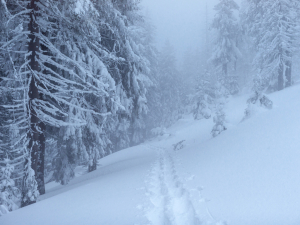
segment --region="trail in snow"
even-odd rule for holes
[[[178,176],[175,165],[173,155],[174,154],[163,148],[152,146],[148,147],[157,150],[158,158],[154,164],[150,173],[150,178],[148,182],[149,187],[149,191],[148,195],[150,199],[151,204],[150,209],[147,209],[146,216],[149,221],[151,225],[198,225],[202,224],[198,216],[190,198],[190,193],[185,189],[183,184]]]

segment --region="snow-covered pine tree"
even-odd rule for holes
[[[184,54],[183,59],[181,71],[181,75],[182,79],[181,78],[182,83],[181,94],[186,97],[184,97],[185,114],[186,113],[190,113],[194,108],[194,104],[195,102],[193,98],[195,94],[195,89],[190,87],[194,87],[199,83],[201,79],[207,80],[205,76],[207,71],[207,52],[204,50],[195,49],[195,50],[188,48]],[[196,81],[196,85],[195,84]]]
[[[114,118],[109,118],[108,123],[110,123],[109,127],[116,127],[109,135],[114,147],[113,150],[118,150],[140,142],[143,138],[138,135],[145,125],[143,120],[143,116],[147,111],[147,101],[146,99],[147,87],[151,85],[149,77],[149,62],[143,53],[144,49],[143,36],[145,31],[142,25],[142,18],[139,12],[138,1],[132,0],[115,0],[113,1],[98,1],[96,5],[103,15],[103,21],[106,22],[102,34],[104,36],[101,43],[116,59],[107,61],[107,65],[110,73],[115,81],[117,89],[116,93],[120,101],[124,108],[119,110]]]
[[[12,66],[5,80],[6,89],[14,89],[14,102],[19,104],[4,105],[8,108],[17,110],[20,115],[16,124],[22,127],[19,143],[23,143],[23,149],[27,149],[24,154],[26,165],[23,186],[23,203],[29,204],[35,201],[32,189],[37,179],[38,190],[42,193],[44,192],[44,172],[43,165],[45,136],[44,135],[45,125],[52,127],[77,126],[86,124],[84,120],[80,121],[69,117],[68,111],[70,107],[83,112],[91,113],[98,116],[105,117],[116,108],[114,96],[115,90],[114,82],[111,78],[103,62],[108,55],[99,43],[101,36],[98,29],[98,21],[86,18],[97,18],[97,12],[90,1],[83,2],[74,0],[64,1],[35,0],[28,2],[11,1],[6,5],[11,16],[8,22],[10,32],[14,33],[1,43],[1,52],[5,54],[12,53]],[[89,96],[94,96],[112,103],[107,113],[101,113],[97,107],[87,100]],[[71,98],[84,99],[90,104],[72,104]],[[29,43],[27,37],[29,34]]]
[[[204,71],[205,60],[207,60],[207,58],[203,61],[202,62],[202,57],[203,55],[201,51],[195,50],[191,48],[188,48],[185,52],[183,56],[182,65],[180,72],[184,78],[185,85],[188,87],[195,86],[195,80],[201,75],[201,71]],[[185,92],[186,96],[193,94],[194,89],[193,91],[191,88],[186,88]]]
[[[243,119],[244,120],[250,118],[255,112],[257,110],[256,107],[263,107],[267,109],[272,109],[273,105],[273,102],[265,95],[261,92],[256,91],[247,101],[248,106],[247,107],[245,111],[245,115]]]
[[[0,61],[3,60],[0,66],[1,82],[1,92],[3,97],[1,100],[1,117],[5,120],[1,121],[2,144],[1,142],[0,158],[2,165],[8,163],[16,168],[19,167],[17,172],[12,176],[20,178],[20,172],[22,179],[24,171],[27,174],[22,186],[26,186],[26,191],[21,186],[22,192],[26,195],[31,197],[32,201],[35,201],[35,197],[38,195],[35,178],[33,177],[35,184],[26,181],[32,180],[33,173],[31,168],[22,166],[26,162],[25,158],[29,158],[29,153],[26,149],[29,143],[28,140],[29,135],[27,133],[29,126],[28,120],[24,119],[27,110],[23,107],[22,100],[25,95],[28,96],[24,89],[24,83],[21,76],[26,77],[24,73],[19,73],[20,67],[24,61],[25,55],[28,49],[25,46],[26,42],[25,37],[21,40],[19,39],[22,34],[22,19],[14,15],[21,11],[21,6],[14,1],[1,1],[0,7],[2,19],[1,28],[2,34],[0,40]],[[25,13],[29,13],[24,6],[23,11]],[[9,161],[4,161],[4,159]]]
[[[126,37],[126,30],[125,21],[126,17],[122,16],[113,3],[117,1],[110,1],[100,0],[95,2],[95,7],[99,13],[100,19],[102,22],[99,27],[102,36],[100,44],[111,57],[107,60],[105,60],[105,65],[107,66],[108,70],[115,82],[116,86],[116,96],[118,96],[123,107],[118,110],[117,114],[109,117],[106,122],[105,128],[108,136],[112,143],[111,151],[115,151],[124,148],[128,147],[130,142],[127,131],[129,127],[128,116],[125,109],[128,104],[126,95],[123,87],[122,86],[122,79],[125,79],[126,76],[121,74],[127,71],[123,68],[126,63],[123,51],[124,42]]]
[[[1,106],[8,104],[13,104],[14,97],[11,91],[5,88],[6,84],[5,78],[10,75],[8,71],[13,70],[11,54],[0,50],[0,91],[1,95],[0,104],[0,117],[1,115],[0,124],[0,164],[3,166],[8,163],[15,168],[12,177],[16,178],[20,178],[22,172],[22,166],[19,165],[24,163],[22,156],[22,152],[19,151],[20,143],[17,142],[19,134],[18,126],[16,125],[9,126],[9,121],[16,121],[19,113],[15,110],[10,111],[6,108]],[[4,1],[0,1],[0,45],[6,41],[8,37],[11,33],[6,25],[7,22],[10,16],[10,14]]]
[[[297,0],[246,0],[244,6],[242,17],[248,34],[252,36],[256,53],[253,65],[256,71],[255,84],[258,83],[263,86],[263,89],[267,88],[270,91],[280,90],[292,84],[292,57],[295,51],[296,38],[298,34],[297,23],[297,12],[299,9]],[[254,87],[255,91],[261,92],[263,90],[258,90],[258,87]]]
[[[11,55],[11,63],[8,72],[7,78],[2,86],[7,90],[15,89],[12,101],[4,104],[10,110],[17,110],[20,116],[17,122],[13,120],[6,126],[17,124],[20,137],[19,141],[23,156],[22,160],[30,155],[27,149],[29,128],[27,108],[36,110],[36,118],[42,122],[37,125],[46,124],[46,138],[52,138],[58,147],[55,158],[56,169],[54,175],[55,179],[66,184],[72,176],[72,171],[78,163],[89,162],[89,170],[95,170],[98,159],[113,150],[122,148],[142,140],[141,131],[145,126],[146,99],[147,89],[153,82],[148,77],[150,71],[147,50],[143,47],[146,42],[142,38],[146,30],[141,24],[143,23],[139,15],[136,1],[82,1],[72,0],[55,2],[46,0],[19,3],[15,0],[5,3],[9,17],[8,29],[11,33],[1,44],[1,54]],[[28,13],[33,13],[36,31],[32,33],[38,43],[36,62],[38,71],[27,69],[29,58],[23,57],[28,50],[26,47],[27,41],[26,37],[31,19]],[[30,73],[40,94],[38,101],[30,99],[28,93]],[[35,185],[29,175],[41,176],[41,173],[32,172],[29,167],[25,165],[27,184]],[[30,108],[26,107],[29,102],[35,104]],[[31,159],[27,158],[25,162],[32,165]],[[120,107],[118,103],[118,97],[124,106]],[[28,3],[33,4],[33,9],[29,7]],[[18,106],[13,106],[15,102],[19,102]],[[45,164],[39,160],[41,166]]]
[[[255,79],[252,91],[254,92],[251,97],[247,100],[247,107],[245,110],[245,115],[242,121],[249,118],[256,113],[257,110],[261,107],[268,109],[272,109],[273,105],[273,103],[264,93],[265,87],[265,83],[261,81],[263,80],[257,79]]]
[[[216,113],[213,119],[213,120],[215,124],[211,132],[212,136],[215,137],[227,129],[224,124],[225,120],[225,114],[223,110],[223,106],[220,104],[218,105],[217,106]]]
[[[57,139],[52,135],[51,139],[48,135],[48,138],[46,139],[45,152],[45,184],[50,183],[48,182],[54,181],[54,176],[53,176],[55,169],[55,165],[54,161],[56,154],[57,156]],[[51,131],[48,128],[47,132]]]
[[[238,58],[241,54],[239,50],[237,45],[240,32],[239,24],[234,14],[240,8],[234,0],[219,0],[219,3],[213,8],[216,12],[211,26],[215,31],[215,35],[213,51],[211,59],[210,59],[216,68],[217,70],[221,72],[221,79],[227,89],[233,94],[238,92],[237,78],[231,74],[230,67],[230,63],[233,63],[232,68],[234,68]]]
[[[74,176],[74,169],[79,163],[88,165],[88,171],[90,172],[96,169],[98,159],[106,154],[110,153],[110,148],[108,148],[109,141],[107,135],[103,135],[103,128],[106,122],[106,118],[115,114],[118,103],[117,99],[113,98],[115,91],[115,83],[106,69],[107,62],[116,61],[115,56],[111,54],[101,42],[104,38],[100,33],[111,27],[105,26],[109,24],[102,20],[102,14],[99,10],[98,5],[88,1],[79,4],[83,4],[73,12],[67,10],[63,11],[72,21],[74,27],[81,28],[74,34],[74,30],[60,30],[57,36],[63,43],[66,36],[74,40],[74,44],[68,42],[67,49],[64,45],[61,50],[65,55],[69,56],[86,65],[89,71],[96,75],[99,80],[106,83],[108,88],[102,96],[87,92],[83,94],[75,92],[71,100],[72,105],[67,106],[68,115],[65,119],[69,125],[60,128],[58,132],[59,136],[56,138],[58,142],[58,151],[54,161],[55,166],[54,177],[56,181],[66,185]],[[85,21],[89,22],[90,27],[81,27]],[[66,2],[62,8],[67,9],[70,3]]]
[[[0,28],[0,90],[1,94],[0,105],[0,113],[1,117],[0,124],[0,169],[4,170],[7,164],[8,166],[15,169],[11,171],[10,178],[16,180],[15,185],[21,189],[24,169],[24,158],[25,154],[24,149],[25,140],[19,137],[24,137],[24,125],[27,126],[22,119],[23,114],[19,109],[20,102],[16,102],[22,94],[14,91],[18,90],[22,85],[17,74],[17,65],[21,59],[7,45],[5,48],[1,48],[2,45],[19,34],[20,28],[17,21],[8,23],[17,8],[12,2],[0,1],[0,21],[1,19]],[[16,42],[15,48],[17,51],[20,45]],[[10,79],[14,79],[19,80],[15,83],[10,81]]]
[[[20,191],[16,186],[15,188],[15,183],[13,179],[11,177],[14,169],[15,168],[8,163],[4,164],[3,165],[3,161],[1,162],[0,163],[1,167],[0,168],[0,216],[1,216],[5,214],[18,208],[17,202],[19,198],[20,192]],[[8,159],[3,160],[7,162],[11,161]]]
[[[226,116],[224,111],[224,107],[226,102],[226,98],[228,94],[226,89],[224,89],[223,85],[219,82],[216,83],[214,92],[215,96],[214,102],[215,104],[215,115],[213,118],[214,125],[212,130],[211,133],[213,137],[215,137],[227,129],[225,125],[226,120]]]
[[[210,77],[207,71],[204,76],[198,77],[197,81],[196,92],[194,96],[192,97],[193,99],[193,112],[194,118],[198,120],[203,118],[208,119],[210,118],[212,113],[214,100],[214,90],[210,81]]]
[[[160,98],[161,118],[161,126],[168,127],[178,120],[182,115],[183,112],[182,107],[183,98],[182,98],[180,90],[182,84],[179,73],[177,69],[175,56],[176,55],[173,47],[168,40],[164,46],[159,56],[159,66],[158,64],[159,72],[159,76],[158,78],[160,94]]]
[[[70,102],[75,106],[69,106],[68,115],[66,118],[65,122],[69,123],[70,125],[60,127],[56,138],[57,142],[56,149],[57,147],[57,152],[55,156],[54,161],[55,168],[53,176],[56,182],[60,182],[63,186],[64,185],[68,184],[71,179],[75,177],[75,168],[83,157],[87,162],[88,158],[86,148],[83,144],[83,128],[86,123],[83,123],[84,119],[84,114],[80,109],[80,105],[77,98],[73,97]]]
[[[31,158],[29,154],[31,152],[28,152],[26,156],[25,154],[25,162],[24,173],[23,177],[22,188],[21,193],[22,191],[21,202],[21,207],[24,207],[29,205],[35,203],[37,199],[40,194],[38,188],[39,190],[38,184],[35,177],[35,172],[32,167],[31,164]]]
[[[159,126],[160,115],[159,104],[159,98],[158,75],[158,51],[155,45],[154,40],[154,34],[155,28],[152,24],[150,19],[147,15],[143,15],[143,20],[139,20],[139,26],[142,28],[140,34],[140,43],[141,41],[140,47],[141,53],[147,60],[147,72],[144,77],[147,91],[146,90],[146,94],[147,106],[148,110],[147,114],[143,113],[140,118],[140,120],[143,124],[142,125],[143,129],[136,129],[136,134],[143,135],[140,137],[144,139],[151,136],[151,130]]]

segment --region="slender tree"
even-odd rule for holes
[[[221,71],[221,76],[218,77],[221,81],[232,94],[236,93],[238,91],[236,77],[233,76],[229,70],[230,69],[229,65],[233,62],[232,68],[236,69],[236,62],[238,58],[241,54],[239,50],[237,45],[240,34],[239,24],[234,14],[240,8],[234,0],[219,0],[219,3],[213,8],[216,12],[212,23],[212,27],[215,31],[215,35],[213,53],[211,59],[210,59],[216,68],[217,72]]]
[[[43,94],[39,92],[38,86],[41,85],[37,77],[41,70],[39,63],[38,64],[40,49],[40,41],[39,36],[40,30],[39,25],[37,22],[39,14],[39,10],[38,6],[39,0],[31,0],[28,5],[29,14],[28,35],[29,40],[28,47],[28,71],[29,69],[28,77],[29,81],[28,104],[28,114],[30,122],[30,128],[28,133],[29,141],[29,146],[28,146],[31,157],[31,166],[35,173],[35,177],[37,182],[38,188],[40,195],[45,194],[44,173],[44,166],[45,144],[45,127],[44,123],[40,120],[37,114],[34,103],[42,99]]]
[[[196,92],[193,96],[193,111],[194,119],[198,119],[197,120],[205,118],[205,119],[209,119],[211,116],[213,110],[214,98],[215,97],[213,85],[211,83],[211,78],[207,72],[206,75],[207,76],[199,77],[197,81]]]
[[[173,46],[167,40],[159,56],[158,74],[159,74],[158,80],[160,93],[160,97],[159,101],[160,105],[159,107],[161,111],[161,126],[165,127],[169,127],[171,125],[181,117],[183,113],[183,100],[184,96],[181,95],[181,90],[183,82],[181,81],[179,71],[177,70],[176,59],[176,55]]]
[[[255,82],[254,84],[260,84],[260,87],[253,87],[260,92],[259,88],[265,89],[267,88],[271,91],[280,90],[291,85],[292,81],[292,57],[295,51],[295,47],[297,34],[297,24],[296,26],[297,17],[298,1],[292,0],[268,0],[264,1],[260,0],[246,0],[242,16],[247,32],[253,37],[256,54],[254,61],[254,65],[257,75],[255,79],[260,81]]]
[[[238,10],[240,8],[234,0],[219,0],[219,3],[213,8],[216,12],[215,16],[212,23],[212,27],[216,32],[216,38],[215,36],[213,55],[211,59],[216,66],[220,66],[223,76],[228,76],[228,64],[231,62],[236,61],[239,55],[239,51],[237,45],[237,40],[239,33],[239,28],[237,20],[234,15],[234,11]]]
[[[23,185],[23,206],[30,204],[35,201],[37,194],[32,188],[36,187],[35,181],[37,181],[37,189],[42,195],[45,191],[44,184],[45,126],[58,128],[70,126],[75,127],[86,126],[87,116],[91,114],[103,118],[116,111],[117,99],[115,99],[115,84],[103,62],[105,57],[109,57],[99,43],[100,35],[97,25],[96,20],[88,21],[87,17],[97,16],[97,12],[93,6],[87,2],[81,7],[77,7],[76,1],[56,1],[41,0],[25,2],[13,1],[6,5],[10,16],[7,24],[13,34],[8,36],[1,46],[1,52],[12,57],[10,73],[6,76],[3,84],[6,90],[14,89],[13,102],[2,106],[11,111],[17,111],[20,116],[15,120],[11,120],[8,125],[16,125],[21,132],[17,143],[21,143],[19,152],[23,152],[25,160],[25,169]],[[93,98],[104,99],[111,108],[103,112],[92,103]],[[80,111],[81,117],[72,116],[67,111],[72,108]],[[72,97],[78,101],[71,101]],[[71,8],[66,10],[66,5]],[[82,135],[77,137],[82,139]]]
[[[13,172],[14,168],[14,167],[7,163],[6,165],[1,167],[0,174],[0,216],[14,210],[18,208],[18,207],[14,200],[17,199],[20,194],[20,193],[19,189],[15,187],[15,183],[11,176]],[[9,159],[6,160],[9,161]]]
[[[211,133],[213,137],[215,137],[224,131],[227,130],[225,123],[226,121],[226,116],[224,110],[225,102],[226,104],[227,91],[219,81],[215,86],[214,91],[214,97],[215,111],[215,115],[213,118],[214,125],[212,130]]]

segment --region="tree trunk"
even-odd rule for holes
[[[286,83],[286,87],[288,87],[292,85],[292,62],[290,61],[288,61],[286,65],[287,68],[286,69],[285,73]]]
[[[224,78],[226,78],[228,74],[228,68],[227,63],[224,63],[222,66],[222,71]]]
[[[38,117],[34,107],[38,107],[34,101],[42,97],[38,90],[39,82],[36,78],[41,69],[37,60],[38,56],[37,54],[40,50],[40,43],[39,38],[37,34],[39,34],[39,25],[35,22],[38,15],[38,8],[37,4],[40,0],[31,0],[27,8],[32,10],[29,14],[30,18],[30,22],[28,28],[30,32],[29,36],[28,51],[30,55],[28,59],[29,61],[29,69],[31,70],[31,74],[29,75],[31,80],[28,94],[29,98],[28,111],[30,119],[30,131],[28,135],[29,137],[29,144],[28,148],[31,153],[31,166],[35,173],[35,178],[37,182],[38,186],[38,190],[41,195],[45,193],[44,176],[44,166],[45,144],[45,138],[44,134],[45,126]]]
[[[96,170],[97,168],[97,160],[95,156],[93,159],[92,165],[89,165],[88,170],[88,172],[91,172]]]
[[[39,156],[37,164],[37,169],[36,180],[38,184],[38,188],[40,195],[41,195],[45,194],[45,190],[44,173],[45,155],[45,134],[44,136],[45,129],[46,127],[44,123],[40,121],[39,126],[40,130],[39,139],[40,143]]]
[[[278,76],[278,91],[283,90],[284,88],[284,67],[282,63],[281,63],[279,67]]]

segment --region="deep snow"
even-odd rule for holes
[[[293,225],[300,224],[300,114],[300,85],[269,95],[274,104],[273,110],[258,110],[257,114],[242,122],[247,96],[230,98],[226,108],[228,130],[213,139],[210,133],[213,126],[212,119],[195,121],[189,115],[167,130],[167,134],[156,138],[141,145],[123,150],[100,160],[101,165],[97,171],[75,178],[69,185],[61,186],[50,183],[47,187],[47,194],[41,197],[38,203],[15,211],[0,218],[0,225],[80,225],[84,224],[123,225],[143,225],[147,224],[160,225],[177,225],[222,224],[220,221],[226,221],[228,225]],[[174,151],[172,145],[177,143],[184,140],[182,149]]]

